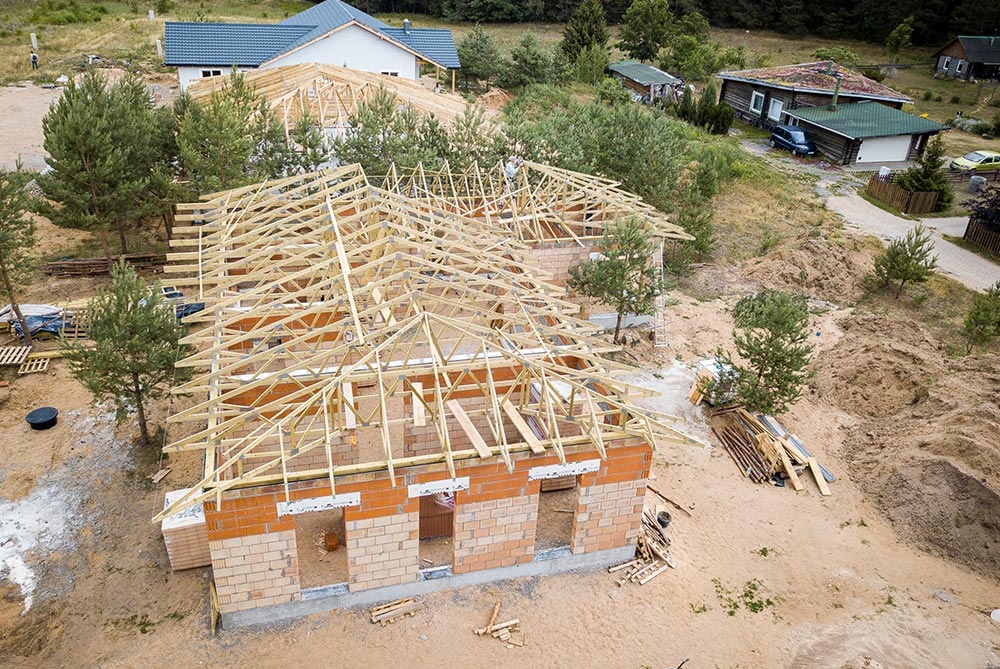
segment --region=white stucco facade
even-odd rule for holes
[[[301,63],[322,63],[376,73],[385,73],[413,80],[419,79],[419,67],[416,56],[385,38],[357,25],[348,25],[261,65],[260,70]],[[178,73],[181,90],[186,90],[191,82],[201,77],[227,73],[232,69],[216,66],[179,66]],[[243,72],[251,68],[236,68]]]

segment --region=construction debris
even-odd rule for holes
[[[406,616],[414,616],[416,611],[422,607],[422,602],[416,601],[412,598],[402,598],[370,609],[371,623],[379,623],[384,627],[387,623],[391,623]]]
[[[832,494],[827,484],[836,480],[805,449],[797,437],[787,432],[773,416],[762,414],[753,414],[741,407],[732,407],[716,412],[728,420],[718,429],[712,428],[713,433],[746,477],[757,483],[774,481],[781,486],[786,478],[796,492],[805,489],[800,476],[808,469],[823,496]]]
[[[109,273],[109,258],[84,258],[82,259],[70,259],[46,263],[43,268],[46,274],[64,277],[69,276],[77,276],[100,275]],[[159,265],[163,265],[166,256],[156,253],[135,253],[110,257],[111,265],[123,257],[127,264],[137,269],[146,269]]]
[[[644,585],[668,569],[674,568],[674,564],[668,553],[671,542],[664,529],[670,521],[670,514],[664,511],[656,512],[644,507],[641,529],[637,543],[636,557],[627,561],[608,568],[609,573],[623,572],[616,582],[619,587],[629,582]],[[657,491],[652,492],[662,497]]]
[[[501,602],[496,602],[492,611],[487,626],[473,630],[475,634],[482,637],[488,635],[501,641],[511,646],[522,647],[526,645],[525,635],[520,631],[520,620],[516,618],[500,623],[495,623],[501,608]],[[519,638],[513,635],[520,633]]]

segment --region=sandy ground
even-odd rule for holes
[[[58,99],[61,94],[61,88],[45,89],[29,84],[21,86],[10,86],[0,87],[0,107],[3,111],[0,115],[0,135],[3,139],[3,145],[0,149],[0,168],[13,170],[19,157],[24,168],[38,172],[45,167],[43,145],[44,138],[41,122],[52,103]]]
[[[116,430],[107,408],[91,406],[88,396],[57,360],[49,372],[15,379],[9,389],[0,389],[0,666],[13,668],[84,667],[324,667],[331,666],[652,667],[721,668],[793,667],[803,669],[1000,667],[1000,626],[988,614],[1000,605],[1000,443],[1000,358],[993,352],[956,361],[914,322],[882,314],[861,314],[834,306],[815,315],[817,378],[783,421],[837,478],[831,497],[822,497],[810,481],[803,492],[749,483],[720,448],[657,443],[653,484],[691,513],[670,508],[673,569],[644,586],[618,587],[611,575],[598,570],[428,594],[418,615],[383,628],[371,625],[362,610],[316,614],[292,623],[208,633],[207,568],[171,573],[159,531],[149,520],[161,506],[164,492],[197,481],[198,459],[178,456],[162,463],[129,447],[128,426]],[[820,256],[808,245],[736,267],[704,268],[696,278],[723,298],[697,300],[677,291],[670,313],[670,347],[652,350],[645,331],[630,333],[636,343],[628,349],[642,362],[629,379],[662,392],[649,406],[679,416],[690,434],[709,442],[705,411],[685,401],[695,362],[729,339],[733,297],[758,285],[791,281],[781,274],[799,256],[815,260],[809,279],[834,290],[871,259],[860,243]],[[495,600],[502,601],[502,617],[520,617],[528,645],[516,649],[471,633],[487,619]],[[31,432],[22,420],[27,411],[43,404],[60,408],[60,424],[48,432]],[[36,285],[33,295],[85,296],[93,293],[93,282]],[[31,121],[7,118],[0,140],[0,160],[10,160],[12,141]],[[146,478],[165,463],[174,469],[160,486]],[[170,409],[162,402],[152,412],[156,422]],[[59,234],[49,229],[48,244],[60,243]],[[323,529],[302,528],[311,537]]]

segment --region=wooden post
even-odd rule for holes
[[[451,71],[451,92],[455,94],[455,71],[453,68]]]

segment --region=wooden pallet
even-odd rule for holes
[[[8,346],[0,348],[0,366],[5,366],[20,365],[26,360],[32,349],[32,346]]]
[[[383,627],[388,623],[392,623],[408,615],[412,617],[418,609],[422,607],[422,603],[414,600],[413,598],[403,598],[405,599],[396,600],[370,609],[371,623],[380,623]]]
[[[32,373],[44,372],[48,369],[50,358],[48,357],[41,358],[31,359],[26,360],[18,367],[18,375],[24,375]]]

